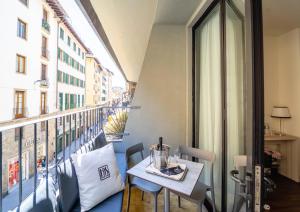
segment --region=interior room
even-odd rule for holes
[[[265,176],[273,181],[266,183],[265,194],[266,203],[270,205],[271,211],[300,211],[300,205],[300,125],[300,103],[299,99],[300,89],[300,65],[299,61],[300,51],[300,2],[296,0],[288,0],[284,1],[276,0],[263,0],[264,61],[264,78],[265,88],[264,92],[265,98],[265,127],[264,154]]]

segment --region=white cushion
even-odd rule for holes
[[[73,154],[72,157],[73,162],[78,180],[80,201],[82,211],[86,211],[92,208],[107,198],[116,193],[124,189],[125,186],[123,182],[120,174],[118,168],[114,151],[112,143],[99,149],[89,152],[85,154]]]

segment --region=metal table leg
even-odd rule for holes
[[[168,188],[164,188],[164,212],[169,212],[170,210],[170,192]]]

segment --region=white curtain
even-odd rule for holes
[[[197,68],[199,72],[198,79],[196,79],[199,83],[199,91],[198,95],[199,103],[199,118],[198,116],[199,122],[199,148],[211,151],[216,154],[216,160],[214,164],[214,182],[217,208],[220,208],[221,204],[221,178],[222,174],[221,169],[222,153],[221,155],[222,147],[222,124],[221,81],[220,54],[220,10],[217,6],[214,10],[199,27],[196,35],[199,42],[197,46],[199,54],[197,54],[199,63]],[[210,184],[209,171],[204,169],[203,172],[203,180],[208,184]]]
[[[234,183],[229,175],[230,171],[234,169],[234,165],[233,160],[234,156],[244,154],[244,116],[243,118],[244,110],[244,79],[243,75],[244,69],[244,59],[243,52],[244,54],[243,41],[243,30],[242,19],[233,11],[228,4],[226,7],[226,78],[226,87],[227,101],[226,103],[227,109],[227,157],[227,211],[232,211],[233,202],[234,198]]]

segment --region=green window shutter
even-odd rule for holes
[[[61,27],[60,29],[60,37],[63,41],[64,39],[64,31]]]
[[[58,57],[60,60],[61,56],[61,50],[62,49],[58,48]]]
[[[63,109],[63,93],[59,93],[59,108],[61,112]]]
[[[70,109],[73,109],[74,107],[73,103],[74,99],[73,98],[73,94],[70,94]]]
[[[68,94],[65,94],[65,110],[69,109],[68,104]]]

